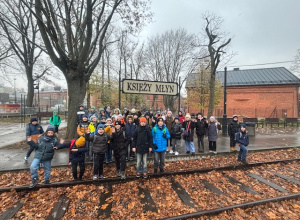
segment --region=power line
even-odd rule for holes
[[[288,63],[298,61],[300,61],[300,60],[294,60],[292,61],[284,61],[278,62],[268,63],[254,64],[250,64],[246,65],[248,64],[243,65],[229,66],[226,67],[236,67],[251,66],[266,65],[275,64]]]

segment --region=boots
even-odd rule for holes
[[[117,170],[117,174],[116,175],[117,177],[121,177],[121,173],[120,170]]]
[[[249,163],[245,160],[247,159],[243,159],[241,162],[246,165],[247,164]]]
[[[154,174],[157,174],[158,171],[156,167],[154,170]]]
[[[231,145],[230,150],[232,152],[236,151],[236,149],[233,145],[232,147]]]
[[[162,168],[160,168],[160,173],[164,173],[164,169]]]

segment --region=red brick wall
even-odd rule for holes
[[[262,118],[275,117],[280,118],[284,117],[284,112],[286,112],[288,118],[298,117],[298,86],[288,85],[278,85],[274,86],[262,86],[240,87],[227,87],[227,112],[228,118],[235,114],[245,117],[255,117]],[[220,104],[216,107],[214,112],[217,117],[222,116],[223,112],[223,96]],[[191,108],[190,107],[189,112],[197,112],[200,110]],[[207,109],[206,109],[204,114],[207,115]]]

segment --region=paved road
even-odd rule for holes
[[[26,153],[29,148],[29,146],[24,149],[5,149],[4,145],[8,143],[12,144],[25,139],[25,129],[17,126],[19,125],[11,126],[2,126],[0,123],[0,150],[0,170],[19,169],[25,169],[29,168],[34,156],[34,151],[30,158],[28,164],[24,163],[24,157]],[[280,130],[277,132],[267,131],[259,131],[255,137],[250,137],[250,143],[248,149],[251,150],[260,150],[274,148],[293,147],[300,146],[300,132],[299,128],[296,128],[291,131],[287,132],[286,130]],[[54,158],[52,161],[52,165],[66,165],[68,162],[68,149],[64,149],[55,152]],[[219,136],[217,143],[217,152],[229,152],[229,137],[225,137]],[[182,141],[182,145],[179,151],[179,155],[185,154],[184,140]],[[205,152],[208,152],[208,142],[205,138]],[[197,138],[193,140],[197,149]],[[61,127],[65,127],[67,122],[63,122]],[[46,128],[48,124],[41,124]]]

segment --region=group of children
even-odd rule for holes
[[[197,113],[197,120],[192,120],[189,114],[183,116],[181,111],[174,119],[171,111],[168,111],[164,118],[160,112],[153,116],[147,112],[142,116],[134,109],[123,114],[117,109],[114,113],[100,112],[99,116],[95,114],[88,115],[82,110],[80,105],[80,115],[77,115],[79,119],[77,128],[78,138],[67,142],[62,139],[58,142],[55,126],[50,125],[44,134],[41,127],[36,130],[41,130],[38,140],[27,134],[27,140],[32,150],[36,148],[36,155],[30,167],[32,181],[29,187],[34,187],[38,182],[38,177],[37,170],[40,163],[44,164],[45,172],[44,176],[45,184],[50,183],[51,161],[55,151],[64,148],[69,148],[70,158],[74,180],[82,180],[85,169],[85,160],[86,156],[92,158],[93,164],[93,180],[104,179],[103,166],[105,160],[107,161],[111,160],[112,152],[115,160],[117,172],[115,176],[125,179],[126,161],[128,156],[135,156],[137,161],[137,177],[148,178],[147,165],[147,157],[149,153],[153,151],[154,155],[154,173],[164,173],[165,157],[167,151],[179,155],[178,150],[181,144],[182,136],[185,142],[186,152],[195,155],[194,138],[195,128],[198,139],[198,151],[203,153],[204,147],[204,135],[208,136],[210,151],[216,152],[216,143],[218,136],[218,132],[221,128],[219,124],[212,115],[208,121],[204,118],[201,113]],[[240,147],[240,152],[237,159],[245,164],[249,141],[247,133],[244,125],[240,125],[240,132],[237,132],[235,141]],[[33,118],[30,124],[37,126],[36,120]],[[79,177],[77,170],[79,165]],[[101,117],[99,121],[97,117]]]

